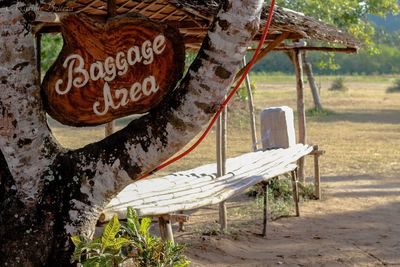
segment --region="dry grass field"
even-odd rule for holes
[[[177,240],[188,244],[187,254],[195,266],[400,266],[400,93],[387,94],[385,90],[394,78],[371,77],[347,77],[345,82],[349,90],[345,92],[332,92],[327,90],[333,79],[324,77],[320,81],[323,106],[331,111],[326,114],[307,118],[308,143],[318,145],[327,152],[321,160],[323,200],[301,203],[301,217],[283,218],[269,222],[268,239],[260,238],[262,212],[255,199],[242,195],[228,203],[230,231],[222,235],[215,235],[217,212],[215,206],[193,212],[186,232],[177,234]],[[295,109],[296,105],[294,79],[290,77],[268,77],[256,76],[257,88],[255,95],[256,106],[258,111],[265,107],[287,105]],[[229,106],[228,154],[231,156],[250,151],[252,146],[250,139],[247,113],[237,101]],[[66,147],[77,148],[93,141],[103,138],[104,131],[102,127],[80,129],[63,127],[53,121],[49,121],[56,137]],[[215,133],[211,134],[192,154],[164,170],[161,174],[180,169],[185,169],[215,160]],[[312,108],[311,93],[306,85],[306,108]],[[121,120],[116,124],[121,128],[127,120]],[[312,175],[310,162],[308,162],[307,174]]]

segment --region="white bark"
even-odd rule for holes
[[[7,8],[1,9],[0,22],[0,101],[0,147],[7,161],[11,173],[16,183],[16,189],[22,202],[35,204],[39,193],[43,186],[41,178],[56,155],[47,151],[56,145],[46,124],[46,118],[40,100],[40,87],[38,86],[33,37],[24,30],[22,16],[15,7]]]
[[[101,141],[73,151],[62,148],[54,139],[46,123],[46,117],[41,102],[39,84],[35,67],[34,39],[32,34],[25,31],[23,18],[15,6],[0,9],[0,148],[13,180],[8,184],[13,184],[12,188],[6,188],[0,183],[0,189],[5,190],[4,196],[11,196],[25,204],[22,208],[29,207],[31,213],[40,212],[35,216],[46,216],[46,220],[37,220],[44,225],[34,226],[46,237],[39,241],[44,245],[54,241],[54,246],[46,249],[48,257],[52,258],[46,262],[63,261],[62,265],[67,264],[69,260],[66,250],[71,249],[67,235],[81,233],[89,235],[102,209],[107,202],[127,185],[153,169],[174,154],[196,136],[208,122],[221,103],[235,76],[237,69],[244,54],[258,28],[262,0],[243,0],[241,1],[227,1],[217,16],[194,63],[180,85],[157,107],[148,114],[134,121],[121,131],[117,132]],[[17,247],[22,251],[21,264],[28,266],[47,259],[34,259],[39,249]],[[3,247],[0,247],[0,253],[8,253],[6,239]],[[28,229],[25,238],[36,235]],[[4,221],[5,215],[0,210],[0,221]],[[0,173],[0,182],[8,178]],[[6,230],[1,235],[6,236]]]

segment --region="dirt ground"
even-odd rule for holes
[[[231,216],[231,225],[234,229],[231,234],[211,236],[207,230],[199,234],[198,229],[217,219],[217,208],[198,211],[191,218],[193,226],[185,233],[177,235],[177,240],[190,245],[186,253],[192,262],[193,266],[370,266],[400,266],[400,182],[398,177],[374,177],[367,175],[357,175],[353,176],[331,176],[323,178],[324,194],[324,199],[320,201],[311,201],[301,204],[301,217],[290,217],[268,222],[268,236],[266,240],[259,235],[262,228],[261,211],[259,216],[255,217],[250,216],[246,219],[242,217],[240,223],[235,219],[235,215]],[[199,224],[202,217],[209,218]],[[218,227],[214,222],[213,228]]]
[[[232,208],[228,208],[230,231],[224,235],[213,235],[218,226],[218,206],[196,211],[191,217],[186,232],[177,234],[177,241],[190,245],[186,253],[194,266],[236,266],[400,266],[400,94],[384,94],[384,84],[364,84],[356,83],[348,85],[351,91],[334,95],[329,92],[323,93],[325,105],[335,110],[335,114],[323,118],[309,119],[309,140],[320,145],[326,152],[321,164],[323,195],[323,200],[301,203],[301,217],[282,218],[268,223],[268,236],[266,240],[260,236],[262,228],[262,207],[254,207],[254,199],[243,196],[229,203]],[[294,99],[285,99],[289,102]]]
[[[392,266],[400,266],[400,94],[386,94],[385,90],[391,82],[373,82],[367,81],[347,82],[348,92],[329,92],[329,83],[322,83],[322,100],[326,108],[331,109],[334,113],[320,117],[307,117],[308,143],[318,145],[327,152],[321,159],[323,199],[319,201],[309,201],[301,203],[301,216],[284,218],[268,222],[268,238],[264,239],[260,235],[262,228],[262,210],[252,198],[241,196],[228,202],[229,232],[223,235],[215,235],[218,225],[218,207],[209,207],[194,212],[191,216],[185,233],[176,233],[176,241],[188,244],[186,253],[194,266]],[[294,83],[258,83],[255,99],[258,110],[263,107],[285,105],[296,108]],[[250,151],[251,147],[248,120],[230,115],[230,120],[228,142],[228,154],[231,156]],[[104,137],[104,128],[91,128],[81,129],[78,136],[74,128],[66,128],[54,123],[53,131],[62,144],[68,147],[78,147]],[[210,148],[214,146],[215,138],[212,134],[197,150],[164,172],[191,168],[202,162],[211,162],[215,160],[215,155]],[[306,102],[307,108],[312,106],[311,96],[307,89]],[[307,174],[312,175],[312,165],[309,161]],[[236,108],[230,108],[231,115]]]

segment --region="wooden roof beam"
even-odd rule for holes
[[[278,51],[291,51],[295,49],[297,49],[301,51],[310,51],[329,52],[349,53],[355,53],[359,50],[357,48],[349,47],[317,47],[309,46],[295,47],[289,46],[291,47],[285,46],[281,46],[283,47],[277,47],[273,50]]]
[[[272,51],[285,40],[286,40],[289,35],[289,33],[288,32],[284,32],[279,36],[265,48],[261,50],[257,57],[255,62],[257,62],[267,55],[268,53]],[[240,69],[235,78],[235,82],[238,81],[245,71],[248,66],[248,64],[241,69]]]

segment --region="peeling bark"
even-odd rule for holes
[[[69,266],[73,248],[69,240],[70,234],[83,234],[91,236],[99,214],[104,206],[123,188],[154,168],[174,154],[198,134],[208,122],[221,103],[234,78],[247,47],[258,29],[262,1],[256,0],[226,1],[218,13],[197,57],[182,82],[162,102],[145,116],[133,121],[126,127],[101,141],[77,150],[65,150],[56,141],[48,128],[40,97],[35,62],[34,37],[25,33],[22,15],[13,7],[0,9],[0,161],[0,201],[1,205],[0,214],[0,263],[9,266]]]

